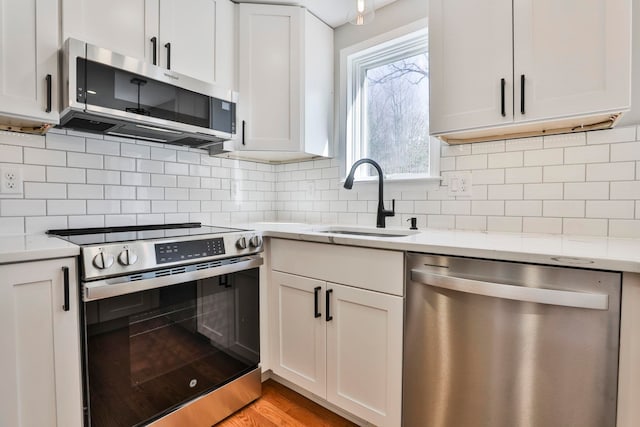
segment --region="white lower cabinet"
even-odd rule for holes
[[[75,257],[62,259],[13,264],[0,265],[0,319],[2,342],[0,356],[0,425],[15,427],[82,427],[81,367],[79,330],[77,270]],[[64,268],[68,270],[68,309],[64,310],[65,300]]]
[[[397,252],[273,239],[271,244],[272,268],[270,289],[272,313],[271,321],[272,351],[272,370],[279,376],[372,424],[379,426],[399,426],[401,418],[401,394],[403,315],[403,299],[402,295],[403,265],[402,253]],[[363,283],[370,282],[375,290],[387,284],[390,292],[401,292],[397,295],[365,289],[360,281],[335,283],[335,278],[344,268],[359,276]],[[330,264],[316,262],[323,256],[333,257]],[[293,250],[299,257],[293,260],[289,255]],[[324,265],[325,274],[315,268],[319,265]],[[371,254],[381,262],[371,263]],[[308,265],[308,274],[301,274]]]

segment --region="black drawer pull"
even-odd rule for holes
[[[171,68],[171,43],[167,43],[163,46],[167,49],[167,69],[170,70]]]
[[[520,81],[521,89],[521,106],[520,110],[523,115],[525,114],[525,75],[523,74],[522,73]]]
[[[314,318],[318,318],[322,316],[319,310],[319,292],[321,291],[321,287],[319,286],[314,288]]]
[[[46,78],[46,107],[45,112],[49,114],[52,110],[52,76],[51,74],[47,74],[45,80]]]
[[[502,78],[501,81],[501,114],[504,118],[506,116],[505,99],[505,87],[506,83],[504,78]]]
[[[242,145],[246,145],[245,142],[245,134],[246,122],[244,119],[242,122]]]
[[[152,44],[152,51],[153,49],[152,56],[152,61],[153,65],[157,65],[157,37],[153,36],[150,40]]]
[[[64,266],[66,267],[62,267],[63,274],[64,292],[64,302],[63,307],[62,307],[64,311],[70,311],[70,306],[69,285],[70,287],[69,278],[69,267]]]
[[[327,322],[333,320],[333,318],[331,314],[330,313],[330,297],[333,291],[334,290],[330,289],[326,291],[326,304],[325,308],[326,312],[326,320]]]

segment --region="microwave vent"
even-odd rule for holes
[[[78,117],[74,117],[65,124],[65,127],[80,131],[95,132],[104,132],[113,127],[114,127],[114,123],[106,123],[101,121],[93,120]]]

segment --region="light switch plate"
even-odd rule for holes
[[[453,197],[471,197],[472,177],[471,172],[456,172],[449,175],[449,179],[448,188],[448,196]]]

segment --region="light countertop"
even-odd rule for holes
[[[454,230],[422,229],[416,234],[404,237],[375,237],[334,234],[320,232],[332,226],[291,223],[253,223],[252,227],[263,231],[265,236],[326,243],[396,250],[493,259],[554,265],[632,272],[640,273],[640,239],[611,238],[603,237],[515,233],[477,232]],[[365,228],[375,232],[376,228]],[[388,232],[394,229],[384,229]]]
[[[56,237],[52,237],[42,234],[36,235],[20,235],[0,236],[0,264],[58,258],[73,256],[79,255],[79,247]]]

